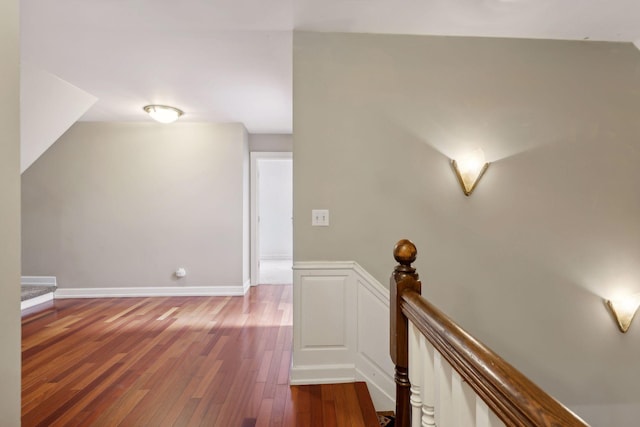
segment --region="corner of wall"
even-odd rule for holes
[[[243,166],[242,177],[243,199],[243,249],[242,272],[243,283],[250,281],[250,249],[251,245],[250,222],[250,163],[249,140],[249,135],[246,129],[243,126],[242,145]]]
[[[0,197],[2,201],[0,209],[0,270],[2,277],[0,288],[2,295],[0,299],[0,363],[3,367],[0,371],[0,410],[3,425],[20,425],[20,381],[21,377],[20,360],[20,290],[18,286],[21,267],[20,216],[20,118],[19,65],[20,57],[19,46],[19,0],[9,0],[0,2],[0,25],[3,34],[0,38],[0,53],[2,57],[0,65],[0,132],[2,143],[0,143]]]

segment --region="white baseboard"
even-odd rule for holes
[[[54,299],[54,295],[52,291],[51,293],[46,294],[33,298],[23,301],[21,301],[21,310],[24,310],[35,306],[41,304],[51,301]]]
[[[181,296],[241,296],[245,295],[249,288],[251,282],[247,281],[242,286],[214,286],[198,287],[194,286],[188,287],[138,287],[116,288],[58,288],[55,293],[55,299],[80,298],[105,298],[128,297],[158,297]]]
[[[294,332],[293,363],[291,371],[291,384],[315,384],[360,381],[366,382],[375,407],[379,411],[393,410],[395,406],[395,387],[393,367],[389,354],[389,291],[359,265],[352,261],[328,262],[294,262]]]
[[[21,276],[21,285],[42,286],[57,286],[57,281],[55,276]]]
[[[331,384],[353,382],[355,381],[355,365],[345,364],[347,365],[323,365],[296,367],[292,367],[290,373],[290,385],[296,385],[319,384]]]
[[[290,373],[290,385],[297,385],[320,384],[329,384],[346,383],[358,381],[363,381],[367,383],[370,395],[377,411],[391,411],[395,410],[395,399],[393,395],[389,394],[389,389],[394,390],[395,384],[393,383],[389,384],[389,380],[381,379],[366,375],[353,365],[317,365],[315,366],[292,367]]]

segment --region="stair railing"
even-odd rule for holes
[[[417,253],[415,245],[408,240],[400,240],[394,248],[394,257],[398,263],[390,279],[390,326],[390,353],[395,366],[396,398],[396,427],[417,427],[438,426],[442,427],[555,426],[561,427],[587,426],[587,424],[495,353],[470,335],[443,313],[421,296],[421,283],[415,269],[410,265],[415,261]]]

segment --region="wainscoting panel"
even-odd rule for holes
[[[392,371],[394,367],[391,361],[389,353],[389,345],[380,345],[380,336],[384,334],[384,338],[388,340],[389,322],[389,300],[384,302],[379,299],[358,279],[358,308],[357,312],[358,316],[358,352],[369,359],[373,363],[382,370]]]
[[[291,384],[311,384],[336,383],[353,381],[354,376],[355,326],[355,312],[348,302],[353,300],[352,272],[349,266],[335,266],[329,267],[324,263],[306,263],[294,268],[293,290],[294,300],[293,325],[294,329],[293,356],[291,375]]]
[[[358,274],[357,279],[358,284],[357,288],[358,296],[357,307],[358,325],[356,363],[356,379],[367,382],[372,399],[376,408],[385,408],[377,410],[393,410],[395,403],[395,385],[393,377],[394,367],[389,354],[389,332],[390,328],[389,307],[389,294],[387,288],[381,288],[387,292],[382,293],[379,289],[371,288],[371,280],[363,280],[362,275]]]
[[[305,314],[301,319],[301,349],[319,348],[346,348],[347,344],[346,339],[346,296],[348,276],[302,276],[300,286],[305,291],[300,294],[301,311]]]
[[[380,411],[393,410],[395,405],[395,385],[393,379],[393,367],[389,355],[389,291],[355,262],[296,262],[294,266],[294,318],[293,322],[294,332],[293,359],[291,373],[291,384],[315,384],[360,381],[366,381],[376,409]]]

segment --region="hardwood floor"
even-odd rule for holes
[[[46,311],[23,317],[22,362],[22,426],[294,426],[369,426],[377,424],[371,416],[372,406],[364,384],[289,387],[288,383],[292,338],[292,286],[261,286],[252,288],[245,297],[193,297],[57,300]]]

